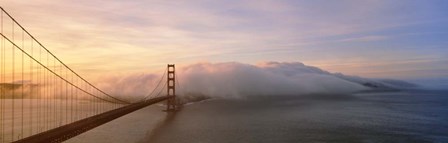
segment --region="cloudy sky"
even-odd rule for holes
[[[164,68],[166,63],[175,63],[181,66],[201,62],[237,62],[255,64],[264,61],[301,62],[330,71],[367,77],[408,79],[417,78],[439,78],[448,77],[448,1],[444,0],[333,0],[301,0],[267,1],[263,0],[243,1],[222,0],[162,1],[143,0],[139,1],[104,0],[35,0],[31,1],[15,0],[1,0],[0,5],[14,17],[39,40],[70,66],[81,73],[130,72],[156,71]]]

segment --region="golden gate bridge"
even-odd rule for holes
[[[176,76],[174,64],[168,64],[167,68],[157,85],[153,90],[140,100],[132,102],[109,94],[100,89],[76,72],[51,52],[7,12],[1,7],[0,16],[1,20],[0,31],[0,123],[0,142],[21,142],[25,143],[36,142],[61,142],[108,122],[132,112],[150,105],[164,101],[166,101],[166,111],[170,112],[178,110],[180,105],[179,101],[176,97],[176,86],[179,86]]]

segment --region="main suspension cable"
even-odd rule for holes
[[[164,73],[160,79],[156,87],[147,95],[142,99],[142,101],[145,100],[147,100],[149,96],[150,97],[154,92],[160,85],[166,75],[167,69],[164,71]]]
[[[0,6],[0,9],[16,24],[35,41],[54,58],[65,67],[73,73],[79,78],[86,82],[87,84],[91,86],[95,89],[99,91],[103,94],[113,99],[125,104],[130,104],[130,102],[119,99],[108,94],[98,88],[86,80],[77,73],[74,71],[58,58],[51,52],[42,44],[32,35],[21,25],[8,13]],[[1,36],[5,37],[4,35]]]
[[[56,76],[60,78],[62,80],[77,88],[82,91],[86,93],[87,94],[104,101],[111,103],[124,104],[128,104],[128,102],[124,103],[119,103],[107,100],[97,96],[77,86],[72,83],[71,83],[66,79],[64,78],[60,75],[56,73],[56,72],[52,70],[48,67],[43,64],[39,61],[37,60],[26,52],[12,41],[4,35],[2,34],[4,33],[0,33],[1,36],[8,41],[15,47],[21,51],[30,58],[31,58],[37,63],[43,67],[48,71],[52,73]],[[91,86],[94,88],[96,87]]]

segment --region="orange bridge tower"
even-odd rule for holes
[[[176,82],[175,65],[173,64],[168,64],[167,69],[167,96],[171,96],[172,97],[167,100],[167,107],[166,111],[176,111],[178,107],[178,104],[176,98],[176,92],[175,84],[176,86],[175,80]]]

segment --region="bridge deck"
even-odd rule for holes
[[[39,143],[43,142],[48,143],[62,142],[89,130],[106,123],[120,117],[137,110],[156,103],[172,98],[172,96],[166,96],[162,97],[159,97],[144,101],[132,104],[100,114],[84,119],[50,130],[16,141],[16,143]]]

